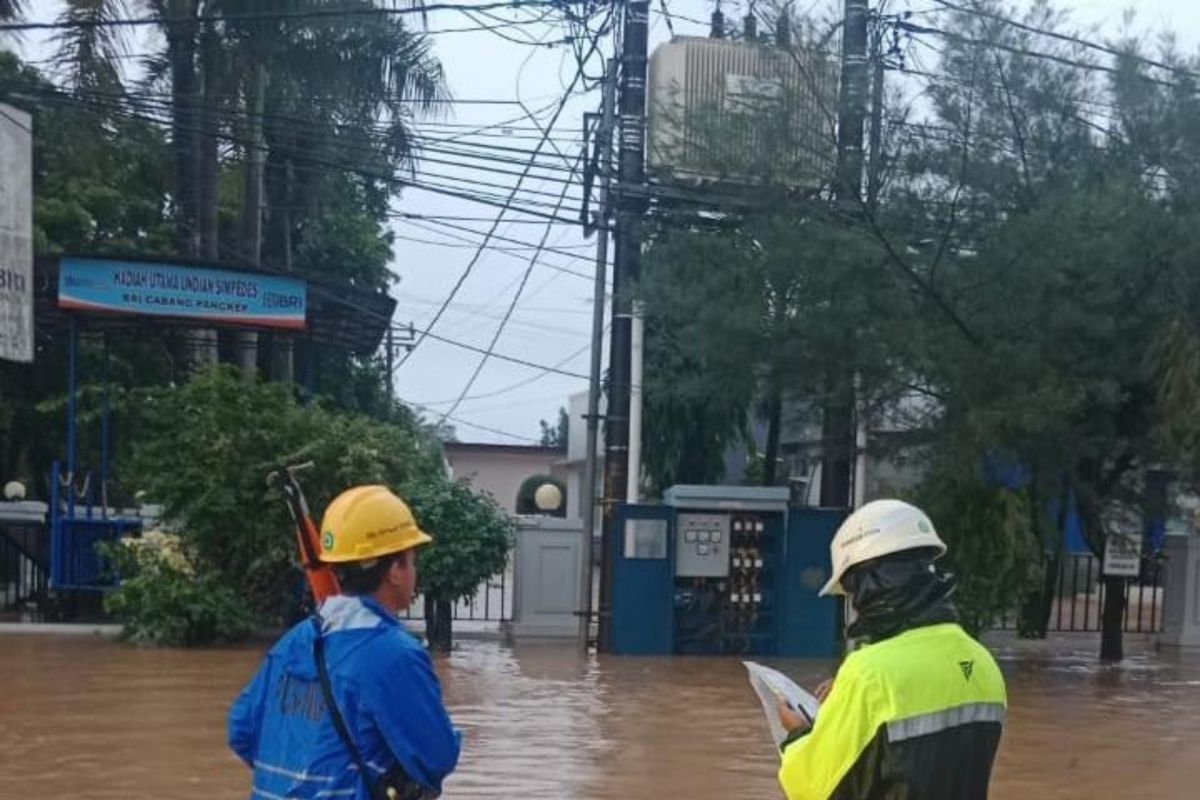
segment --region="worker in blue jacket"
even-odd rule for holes
[[[331,503],[322,522],[322,561],[336,565],[343,593],[325,601],[314,618],[297,624],[271,649],[257,673],[235,701],[228,718],[228,740],[233,751],[253,769],[252,799],[302,798],[342,798],[370,800],[438,797],[444,780],[456,767],[461,741],[443,705],[440,686],[427,653],[399,623],[397,614],[409,606],[415,593],[415,549],[432,540],[417,524],[406,503],[382,486],[360,486],[344,492]],[[332,714],[326,697],[337,707]]]

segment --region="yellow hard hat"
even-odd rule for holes
[[[339,495],[327,506],[321,527],[321,561],[329,563],[341,563],[369,560],[410,549],[431,542],[432,538],[420,529],[408,505],[384,486],[368,485],[350,488]]]

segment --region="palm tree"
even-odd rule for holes
[[[200,27],[199,16],[214,4],[209,0],[139,0],[140,4],[158,19],[167,44],[164,62],[170,75],[172,135],[175,248],[179,256],[192,257],[200,254],[201,139],[199,129],[201,120],[200,85],[196,62]],[[58,59],[69,68],[71,86],[77,93],[96,95],[101,107],[115,105],[123,91],[118,60],[125,50],[121,27],[98,24],[126,15],[129,7],[125,0],[69,0],[60,20],[72,24],[58,39]],[[216,334],[213,330],[200,329],[190,332],[195,344],[188,357],[195,363],[213,363],[216,359]]]
[[[279,268],[291,270],[295,239],[306,215],[294,210],[299,198],[307,196],[312,214],[320,214],[318,185],[327,172],[297,165],[346,161],[346,152],[364,152],[363,163],[387,173],[411,163],[415,152],[410,126],[414,112],[429,113],[445,92],[440,64],[431,56],[428,40],[395,18],[353,13],[315,25],[289,20],[285,15],[324,5],[316,0],[279,0],[281,19],[230,26],[232,36],[239,44],[246,126],[246,175],[242,248],[253,260],[266,259]],[[290,347],[285,343],[277,360],[281,378],[290,378]],[[231,16],[262,5],[256,2],[225,0]],[[367,0],[341,4],[348,11],[364,11],[377,7]],[[249,340],[241,350],[252,354]],[[264,219],[269,225],[269,235],[264,236]]]
[[[193,256],[199,252],[198,207],[199,173],[197,119],[200,105],[199,84],[196,67],[201,0],[146,0],[147,5],[160,20],[166,39],[171,79],[172,135],[174,154],[175,215],[177,234],[176,246],[181,256]]]
[[[240,44],[248,141],[264,143],[267,153],[264,168],[280,177],[292,172],[292,179],[273,181],[276,193],[289,194],[286,185],[321,179],[321,170],[304,170],[302,177],[286,167],[298,161],[347,160],[347,153],[363,154],[349,165],[387,172],[411,165],[416,154],[411,128],[414,115],[431,113],[445,93],[441,66],[431,54],[428,40],[396,18],[351,13],[313,26],[302,21],[265,25],[257,20],[236,31]],[[377,8],[370,0],[350,0],[339,5],[351,12]],[[291,0],[289,12],[325,6],[317,0]],[[274,235],[272,257],[286,256],[286,243]],[[273,223],[277,221],[269,206],[277,198],[268,198],[266,210]],[[263,114],[256,113],[257,102],[263,102]],[[267,84],[261,98],[256,87]],[[244,0],[238,5],[261,6]]]
[[[54,37],[58,47],[55,59],[68,75],[68,86],[80,95],[93,94],[110,101],[118,100],[124,88],[118,61],[127,51],[123,28],[106,24],[127,14],[125,0],[67,0],[66,7],[57,20],[66,27]]]
[[[136,0],[157,19],[167,44],[164,54],[151,68],[151,81],[167,79],[170,85],[176,249],[181,256],[219,257],[217,222],[218,142],[222,124],[241,142],[244,161],[243,215],[236,259],[291,269],[294,245],[306,218],[321,215],[320,189],[329,172],[301,165],[331,161],[385,176],[403,167],[412,168],[417,151],[410,124],[415,116],[432,113],[446,93],[440,63],[432,56],[429,41],[396,17],[353,13],[312,23],[301,12],[329,8],[325,0]],[[122,90],[118,60],[125,50],[119,27],[76,24],[59,41],[60,59],[71,67],[73,89],[82,93],[119,94]],[[126,14],[128,0],[68,0],[64,21],[94,23]],[[382,219],[393,183],[380,180],[362,192],[373,214]],[[238,342],[242,365],[249,368],[257,361],[255,337],[246,335]],[[348,0],[340,5],[350,12],[378,9],[371,0]],[[0,0],[0,13],[19,10],[20,0]],[[309,198],[303,214],[294,209],[299,197]],[[264,237],[264,219],[271,226]]]

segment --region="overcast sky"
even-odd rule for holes
[[[435,52],[441,60],[453,95],[458,99],[508,101],[497,105],[460,104],[448,118],[423,128],[429,135],[443,138],[460,132],[459,125],[490,125],[522,116],[518,100],[535,109],[555,103],[576,71],[570,48],[513,43],[492,32],[436,33]],[[563,252],[547,253],[532,271],[515,310],[495,348],[499,354],[576,373],[587,374],[592,285],[589,279],[595,240],[584,241],[575,227],[554,225],[546,244]],[[459,438],[469,441],[518,442],[538,437],[540,419],[553,419],[570,394],[586,389],[586,381],[491,358],[454,415]],[[427,222],[397,220],[394,270],[401,279],[392,292],[399,301],[397,320],[424,329],[469,264],[482,235],[429,226]],[[529,251],[517,243],[497,241],[507,252],[486,252],[478,261],[433,331],[438,337],[486,349],[528,265]],[[396,387],[400,397],[443,413],[463,390],[482,356],[444,341],[426,339],[396,373]],[[1200,42],[1200,3],[1195,0],[1138,0],[1134,28],[1151,33],[1172,32],[1185,52],[1194,52]],[[486,232],[497,208],[410,188],[394,205],[404,213],[478,218],[454,223]],[[1115,37],[1122,29],[1131,0],[1080,0],[1061,5],[1072,10],[1074,24],[1091,38]],[[583,112],[596,110],[600,95],[595,91],[570,101],[554,129],[564,168],[576,158]],[[705,35],[706,28],[689,20],[706,20],[713,5],[702,0],[667,0],[676,35]],[[485,191],[506,195],[516,176],[498,176],[431,163],[423,167],[428,180],[450,185],[456,177],[502,185]],[[497,232],[499,236],[537,244],[547,228],[529,217],[511,214]],[[528,118],[509,127],[510,140],[494,139],[499,145],[529,149],[537,143]],[[565,34],[561,28],[533,24],[503,30],[511,37],[529,36],[549,43]],[[428,17],[430,31],[478,25],[458,12],[435,12]],[[651,47],[670,38],[661,0],[653,0]],[[528,179],[522,187],[548,194],[523,196],[554,204],[563,184]],[[53,19],[61,8],[60,0],[33,0],[30,17],[39,21]],[[28,56],[43,59],[50,51],[43,37],[29,36],[22,45]],[[935,6],[932,0],[891,0],[891,9],[921,11]],[[722,4],[728,18],[744,16],[744,2],[735,10],[728,0]],[[498,13],[507,19],[529,19],[530,10]],[[601,71],[600,55],[589,64],[592,74]],[[835,0],[815,0],[813,8],[823,9]],[[611,39],[602,43],[603,56],[611,54]],[[548,123],[552,108],[541,115],[541,124]],[[545,161],[559,154],[547,146]],[[1019,8],[1030,0],[1015,0]]]

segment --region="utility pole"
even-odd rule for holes
[[[872,70],[870,118],[868,138],[867,183],[866,205],[868,213],[873,214],[877,212],[882,183],[882,149],[885,67],[884,37],[885,32],[882,20],[877,19],[870,40],[870,54]],[[858,508],[866,501],[866,451],[869,444],[868,430],[860,394],[860,376],[856,372],[854,381],[855,411],[853,477],[851,507]]]
[[[615,528],[615,505],[625,501],[628,477],[629,421],[631,381],[632,298],[629,292],[640,271],[641,219],[647,207],[645,188],[645,160],[649,0],[627,0],[625,6],[618,106],[619,152],[612,319],[610,347],[609,398],[606,416],[605,509],[602,548],[599,623],[599,650],[607,650],[610,642],[612,560],[612,538],[620,533]]]
[[[861,192],[864,162],[864,128],[868,83],[867,30],[868,0],[845,0],[842,41],[841,80],[838,114],[837,146],[838,152],[835,198],[839,210],[848,215],[859,215],[861,208]],[[852,363],[837,365],[827,377],[827,390],[822,423],[823,455],[821,477],[821,506],[845,508],[851,505],[851,475],[855,436],[855,394]]]
[[[871,43],[872,82],[871,87],[871,112],[868,144],[869,150],[867,186],[867,206],[872,214],[877,210],[882,178],[882,151],[885,69],[886,65],[884,47],[884,28],[881,20],[877,20]]]
[[[385,355],[386,375],[386,383],[385,385],[386,395],[389,405],[389,413],[392,411],[391,406],[394,399],[395,339],[393,328],[389,319],[387,330],[385,336],[385,343],[386,351]]]
[[[617,83],[618,63],[616,58],[609,60],[604,84],[601,117],[596,137],[600,176],[596,222],[597,240],[593,303],[592,334],[586,426],[586,465],[580,497],[583,522],[585,554],[583,560],[585,566],[583,608],[580,624],[580,639],[585,651],[590,643],[593,613],[594,575],[593,549],[597,499],[597,458],[602,370],[602,360],[610,218],[609,190],[612,176],[612,139],[615,122],[615,98]]]

